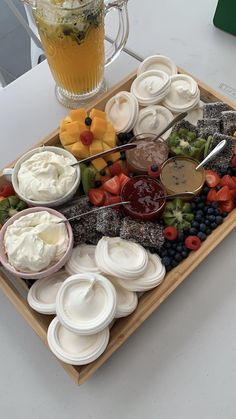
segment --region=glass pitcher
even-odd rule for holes
[[[104,4],[104,0],[25,0],[25,3],[30,4],[38,29],[41,40],[51,71],[56,82],[56,96],[60,103],[69,108],[75,108],[88,100],[101,91],[103,87],[104,67],[111,63],[118,55],[124,46],[128,37],[129,27],[127,7],[127,0],[122,0],[110,1]],[[104,19],[106,14],[113,9],[117,9],[119,18],[119,27],[117,37],[105,55],[104,38],[105,34],[104,27]]]

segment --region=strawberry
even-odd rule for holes
[[[106,194],[106,200],[105,198],[104,206],[113,204],[121,202],[121,200],[120,196],[116,195],[114,195]]]
[[[216,195],[217,193],[215,189],[211,189],[208,193],[207,197],[207,201],[210,202],[216,201],[217,200],[216,196],[218,195]]]
[[[148,167],[148,174],[150,177],[157,178],[160,176],[161,170],[161,166],[160,166],[156,164],[152,164],[152,165]]]
[[[88,130],[84,131],[80,134],[80,139],[83,145],[87,146],[91,145],[94,137],[92,132]]]
[[[211,170],[206,170],[205,172],[206,178],[206,182],[208,187],[214,188],[216,186],[220,183],[220,178],[218,174],[215,171]]]
[[[118,177],[120,182],[121,187],[125,186],[123,185],[125,184],[131,179],[127,176],[122,172],[123,173],[120,173]]]
[[[118,176],[114,176],[114,177],[106,181],[103,185],[104,190],[114,195],[119,195],[121,187],[119,178]]]
[[[111,177],[110,175],[106,175],[101,177],[101,181],[102,185],[107,181],[112,178]]]
[[[226,186],[227,186],[231,189],[232,189],[236,188],[236,185],[233,179],[230,175],[226,175],[221,178],[221,185]]]
[[[220,203],[220,207],[219,207],[222,212],[226,212],[229,213],[235,208],[234,201],[232,200],[227,200],[229,201],[222,202]]]
[[[88,193],[89,199],[92,204],[96,206],[102,206],[105,200],[105,194],[103,190],[101,189],[99,189],[91,188]]]
[[[231,194],[230,190],[228,186],[223,186],[220,190],[216,192],[216,201],[226,201],[231,200],[232,197]]]
[[[199,249],[201,245],[201,241],[198,236],[188,236],[185,240],[185,245],[188,249],[193,250],[197,250]]]
[[[236,155],[234,155],[231,160],[231,167],[234,167],[232,168],[236,167]]]
[[[12,185],[9,184],[5,184],[0,187],[0,196],[5,197],[5,198],[9,196],[15,195],[15,191]]]
[[[122,168],[120,163],[118,161],[114,163],[110,166],[109,167],[109,171],[112,176],[118,175],[122,172]]]

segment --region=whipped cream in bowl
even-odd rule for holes
[[[5,169],[3,173],[11,179],[14,189],[20,198],[32,206],[42,206],[55,207],[68,201],[75,194],[80,182],[80,169],[79,164],[73,168],[71,165],[77,162],[76,158],[66,150],[58,147],[48,146],[44,146],[31,150],[22,156],[17,162],[14,169]]]
[[[69,223],[63,223],[59,222],[66,219],[62,214],[50,208],[38,207],[34,207],[22,211],[16,214],[7,221],[3,226],[0,232],[0,261],[7,270],[16,275],[26,279],[37,279],[44,278],[61,269],[70,257],[73,246],[73,235],[71,227]]]

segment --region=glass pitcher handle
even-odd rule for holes
[[[108,49],[106,53],[105,63],[105,67],[112,63],[117,57],[122,50],[126,43],[128,38],[129,32],[129,23],[127,5],[128,0],[117,0],[115,1],[109,1],[105,6],[105,15],[114,9],[118,10],[119,21],[119,25],[117,37],[113,42]]]

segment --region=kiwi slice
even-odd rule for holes
[[[192,222],[194,218],[194,214],[192,213],[191,206],[190,204],[185,202],[178,198],[172,201],[167,203],[163,214],[163,219],[166,225],[173,226],[179,231],[181,231],[186,228],[190,228]]]
[[[15,195],[8,197],[1,201],[0,202],[0,224],[4,224],[10,217],[14,215],[18,212],[23,210],[27,208],[27,204]]]
[[[89,190],[89,189],[94,188],[95,184],[95,179],[96,171],[92,166],[88,166],[80,164],[81,172],[81,176],[83,189],[85,194],[87,194]],[[83,167],[84,166],[86,167]]]

